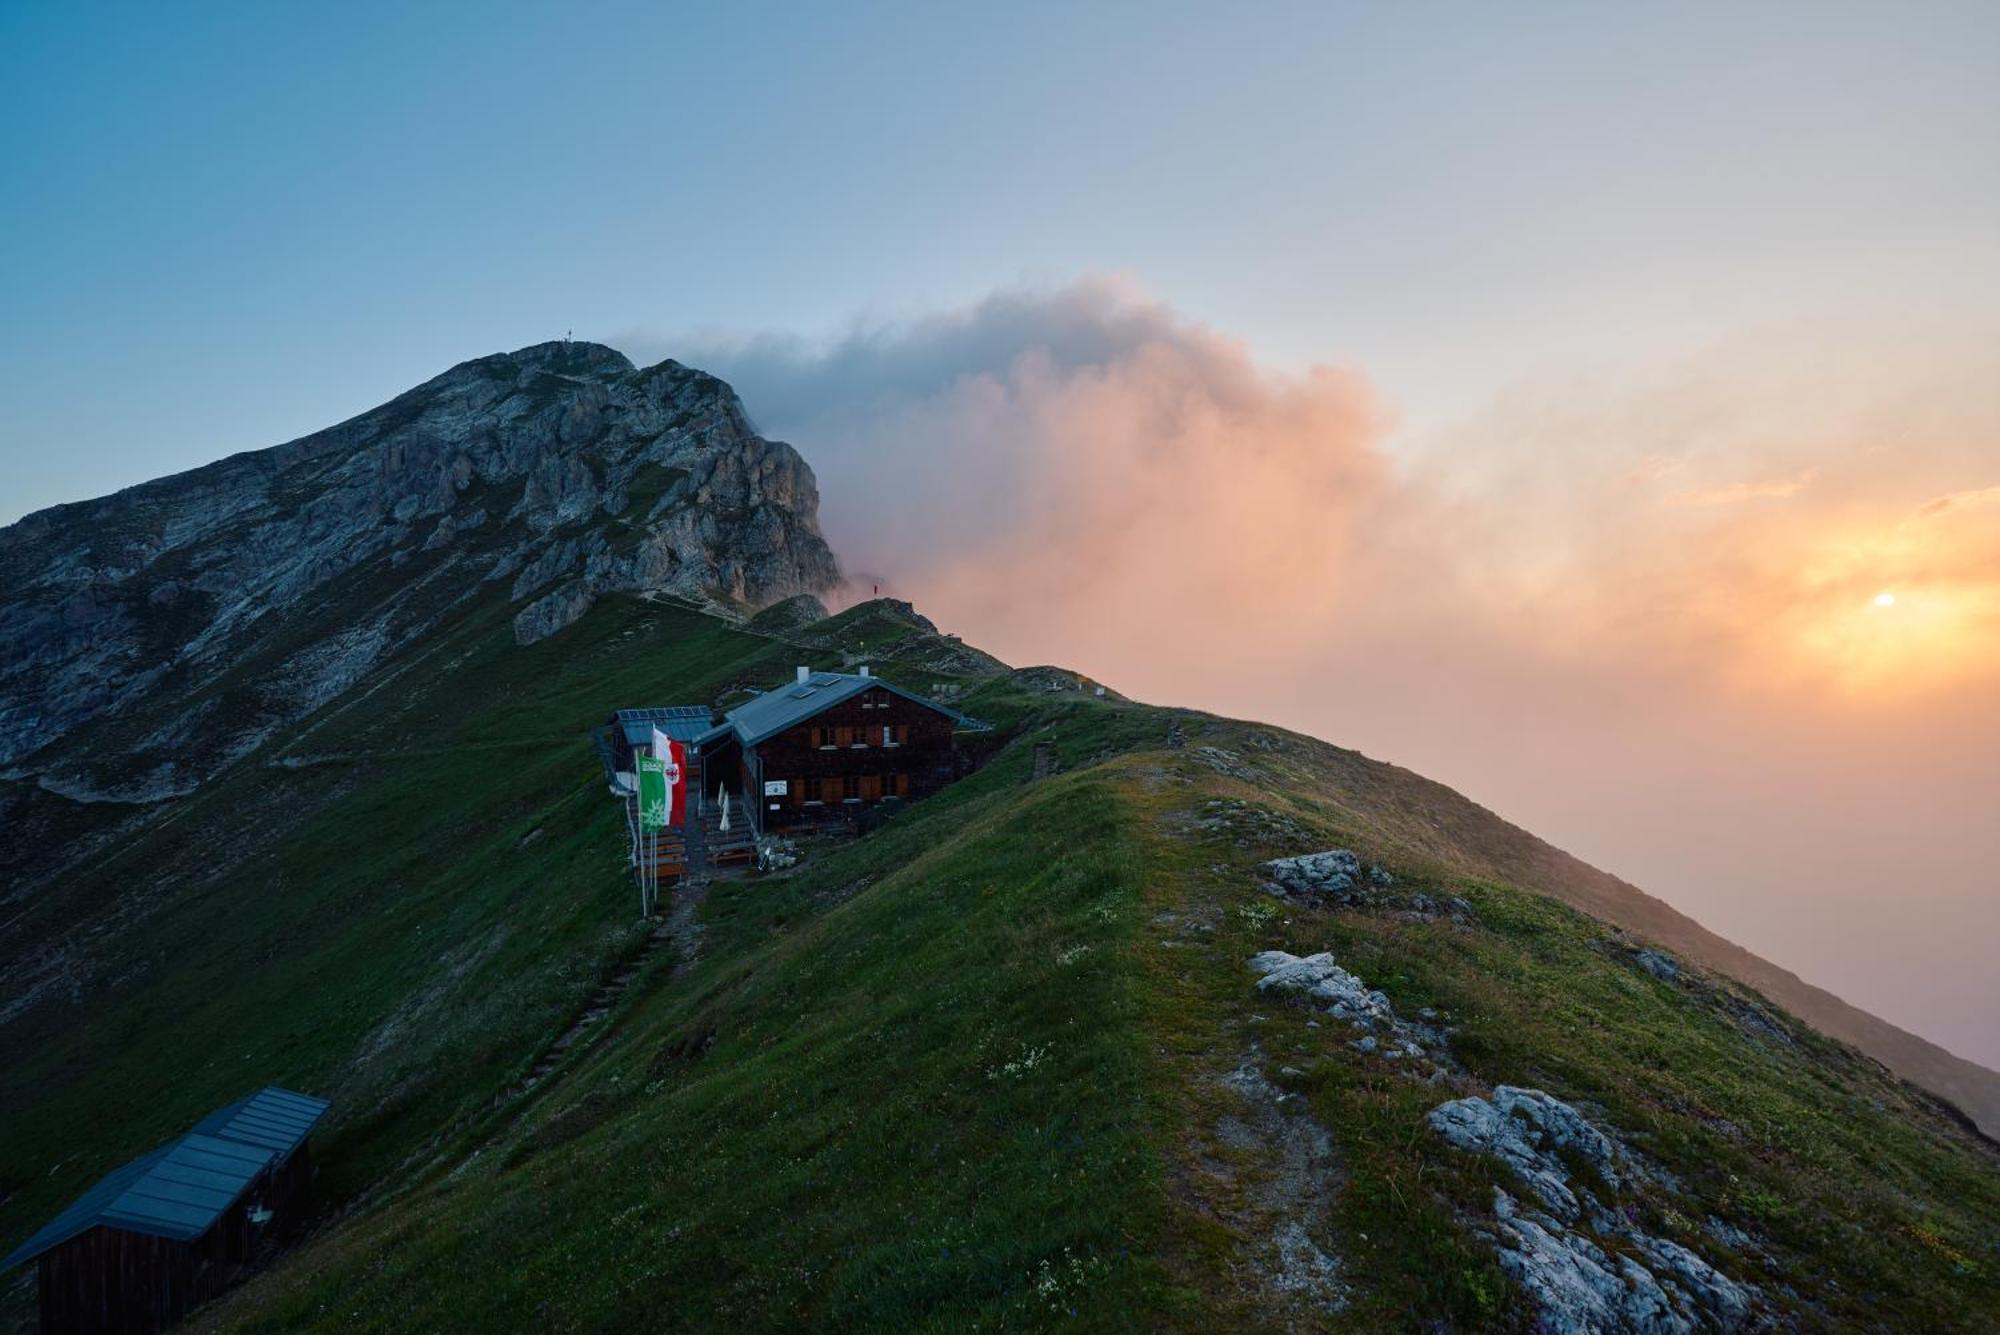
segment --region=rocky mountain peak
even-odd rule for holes
[[[638,369],[624,354],[608,346],[586,341],[575,341],[564,339],[535,344],[510,352],[496,354],[464,364],[470,366],[486,363],[506,363],[528,370],[542,370],[570,376],[608,378],[631,373]]]
[[[728,384],[671,360],[643,369],[605,345],[560,340],[465,362],[374,409],[313,435],[89,501],[45,509],[0,532],[0,631],[13,649],[0,671],[0,763],[71,796],[144,800],[183,791],[411,647],[442,619],[501,602],[520,643],[557,632],[608,590],[664,590],[754,607],[834,586],[838,568],[818,529],[816,479],[791,446],[757,436]],[[139,759],[104,774],[100,748],[70,746],[83,725],[114,717]]]

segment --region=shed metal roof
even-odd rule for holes
[[[711,730],[712,717],[710,710],[701,706],[670,706],[662,707],[617,710],[615,714],[616,724],[628,745],[650,745],[652,729],[656,726],[674,740],[692,743]]]
[[[704,741],[733,730],[744,745],[753,745],[871,688],[885,689],[947,716],[962,726],[977,726],[956,711],[875,676],[818,671],[810,673],[803,682],[792,682],[764,693],[728,712],[722,725],[706,733]]]
[[[330,1106],[325,1101],[270,1086],[205,1118],[194,1130],[111,1171],[0,1262],[0,1271],[8,1270],[99,1225],[187,1242],[201,1235],[237,1201],[269,1164],[289,1154]]]
[[[275,1087],[268,1087],[211,1114],[193,1127],[194,1132],[217,1136],[266,1149],[280,1159],[289,1155],[330,1107],[327,1101]]]

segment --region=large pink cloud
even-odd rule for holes
[[[1363,377],[1331,366],[1285,376],[1259,368],[1244,345],[1179,318],[1126,283],[1095,279],[1053,293],[1004,293],[964,311],[855,335],[817,352],[770,341],[712,349],[703,359],[738,384],[759,420],[805,444],[822,479],[824,524],[851,572],[952,617],[996,651],[1023,660],[1059,658],[1123,680],[1146,676],[1162,659],[1227,664],[1288,654],[1319,642],[1343,601],[1358,597],[1357,545],[1391,501],[1379,403]],[[1163,634],[1183,640],[1163,656]]]
[[[855,330],[818,346],[782,337],[719,341],[679,354],[732,380],[764,428],[800,444],[821,477],[824,523],[847,568],[1015,662],[1060,661],[1140,695],[1277,721],[1426,771],[1856,1001],[1991,1063],[2000,1063],[2000,993],[1985,956],[2000,932],[2000,821],[2000,454],[2000,387],[1995,344],[1960,332],[1765,330],[1674,365],[1636,368],[1615,384],[1562,375],[1503,394],[1479,415],[1421,439],[1406,439],[1364,375],[1334,366],[1284,374],[1124,281],[1093,279],[1055,290],[1002,292],[968,308]]]

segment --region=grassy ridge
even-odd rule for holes
[[[618,1020],[618,1031],[552,1093],[445,1180],[311,1249],[231,1307],[227,1320],[275,1330],[315,1321],[351,1329],[534,1323],[564,1330],[825,1323],[878,1329],[1028,1323],[1073,1313],[1107,1321],[1143,1305],[1157,1201],[1127,977],[1117,965],[1138,913],[1137,861],[1103,782],[1083,777],[1024,790],[1003,765],[981,776],[985,791],[934,803],[797,878],[720,884],[712,896],[702,965],[680,981],[664,982]]]
[[[403,674],[320,715],[285,748],[174,810],[144,837],[99,858],[42,913],[49,924],[165,876],[157,904],[97,940],[90,1006],[45,1004],[0,1032],[0,1232],[18,1238],[98,1172],[265,1079],[332,1094],[337,1110],[317,1144],[331,1216],[305,1246],[198,1320],[229,1328],[1039,1327],[1263,1328],[1295,1319],[1358,1330],[1521,1323],[1528,1311],[1473,1231],[1501,1171],[1434,1141],[1422,1115],[1452,1092],[1401,1078],[1301,1012],[1256,1004],[1244,960],[1258,949],[1330,950],[1406,1011],[1432,1005],[1452,1017],[1468,1092],[1499,1082],[1534,1084],[1580,1103],[1671,1171],[1681,1189],[1634,1203],[1648,1226],[1759,1285],[1806,1324],[1981,1329],[2000,1321],[2000,1179],[1992,1152],[1915,1091],[1737,988],[1692,971],[1670,984],[1639,970],[1616,932],[1492,871],[1502,854],[1472,840],[1493,818],[1416,776],[1280,732],[919,665],[935,647],[880,604],[814,630],[818,653],[637,600],[611,600],[550,641],[514,649],[502,607],[469,615]],[[823,848],[792,874],[716,884],[702,909],[698,964],[655,955],[602,1026],[527,1097],[500,1097],[642,941],[623,872],[623,829],[580,730],[618,704],[702,701],[784,677],[795,660],[835,666],[843,649],[890,656],[893,680],[949,688],[1006,743],[980,772],[854,844]],[[1301,1208],[1350,1290],[1345,1312],[1299,1312],[1258,1277],[1271,1238],[1255,1203],[1274,1166],[1224,1133],[1241,1106],[1220,1077],[1254,1059],[1333,1135],[1339,1180]],[[1337,844],[1388,864],[1404,888],[1468,898],[1475,922],[1284,908],[1257,888],[1263,858]],[[1711,1213],[1757,1236],[1777,1269],[1717,1246],[1701,1226]],[[1059,773],[1029,781],[1036,743],[1053,746]],[[1175,716],[1189,747],[1162,749]]]
[[[9,952],[70,952],[82,981],[0,1029],[0,1187],[14,1189],[0,1208],[0,1237],[13,1244],[100,1172],[181,1129],[205,1111],[267,1080],[327,1093],[337,1101],[321,1159],[336,1199],[372,1181],[519,1067],[637,941],[624,873],[622,820],[604,792],[584,729],[613,707],[667,691],[697,702],[747,676],[776,679],[790,647],[727,632],[714,619],[618,599],[557,645],[514,649],[502,607],[462,622],[413,670],[320,716],[292,739],[88,862],[7,924]]]
[[[1156,1016],[1173,1016],[1161,1089],[1181,1107],[1183,1157],[1217,1155],[1212,1123],[1234,1105],[1213,1088],[1216,1071],[1253,1049],[1299,1072],[1283,1081],[1334,1134],[1346,1179],[1324,1223],[1354,1288],[1354,1305],[1329,1323],[1357,1330],[1396,1329],[1434,1319],[1458,1328],[1529,1320],[1530,1312],[1466,1225],[1487,1216],[1495,1184],[1520,1192],[1492,1163],[1449,1149],[1424,1127],[1424,1114],[1446,1098],[1504,1083],[1541,1087],[1579,1104],[1671,1173],[1680,1186],[1629,1201],[1648,1230],[1698,1251],[1726,1272],[1762,1286],[1773,1308],[1809,1327],[1990,1330],[2000,1318],[2000,1156],[1928,1096],[1847,1047],[1824,1039],[1734,984],[1691,971],[1665,982],[1636,965],[1627,937],[1554,900],[1409,852],[1401,806],[1356,803],[1356,790],[1336,780],[1352,756],[1266,732],[1260,757],[1255,732],[1219,723],[1206,731],[1245,750],[1224,763],[1250,767],[1249,782],[1186,759],[1135,757],[1123,761],[1134,822],[1147,831],[1149,902],[1162,913],[1142,944]],[[1468,1079],[1446,1089],[1425,1085],[1348,1046],[1344,1028],[1309,1026],[1310,1013],[1253,1001],[1246,959],[1271,947],[1302,954],[1325,950],[1388,995],[1405,1016],[1428,1006],[1450,1017]],[[1256,864],[1271,855],[1342,845],[1390,862],[1402,891],[1464,896],[1477,914],[1472,924],[1383,910],[1327,911],[1284,904],[1260,892]],[[1212,1211],[1184,1207],[1172,1226],[1186,1283],[1222,1300],[1239,1321],[1265,1300],[1215,1282],[1244,1240],[1214,1236]],[[1720,1246],[1703,1225],[1711,1216],[1750,1233],[1769,1261]],[[1287,771],[1285,786],[1262,781],[1264,769]]]

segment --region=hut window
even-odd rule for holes
[[[847,775],[842,778],[842,794],[844,802],[858,802],[860,798],[860,777],[856,775]]]
[[[836,728],[828,726],[823,726],[815,729],[816,745],[821,749],[829,749],[838,745]]]

